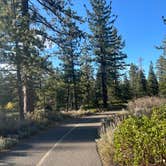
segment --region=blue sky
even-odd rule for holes
[[[150,61],[153,61],[154,65],[156,63],[156,59],[163,53],[154,47],[160,45],[162,40],[166,37],[166,25],[164,25],[162,20],[162,16],[166,15],[166,0],[113,0],[112,6],[113,8],[113,13],[118,15],[118,18],[116,22],[116,26],[123,38],[126,42],[126,46],[124,51],[128,56],[127,62],[129,63],[134,62],[132,63],[138,64],[138,60],[141,56],[143,60],[143,67],[146,73],[147,73],[149,66]],[[89,0],[73,0],[74,8],[79,15],[86,16],[85,10],[82,4],[86,4],[89,8]],[[87,28],[85,25],[84,29],[86,30]]]

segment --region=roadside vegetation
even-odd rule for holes
[[[166,103],[165,99],[154,97],[147,97],[143,98],[140,98],[128,103],[129,108],[128,113],[123,115],[119,115],[123,118],[119,118],[118,116],[113,117],[104,122],[108,125],[102,126],[106,129],[101,129],[100,136],[101,138],[97,141],[98,151],[101,157],[104,166],[132,166],[130,165],[137,166],[144,165],[148,166],[152,165],[159,166],[164,166],[166,163],[165,159],[166,157],[166,137],[165,139],[166,132],[165,127],[166,129]]]
[[[92,115],[100,111],[97,109],[91,109],[85,110],[81,109],[76,111],[72,111],[66,112],[67,111],[62,111],[63,114],[70,117],[76,118],[84,116]]]
[[[65,120],[76,118],[79,118],[83,116],[90,115],[96,113],[96,109],[93,109],[89,110],[84,110],[65,112],[67,111],[57,112],[59,111],[41,110],[37,110],[31,113],[29,113],[25,116],[25,120],[20,122],[19,118],[18,113],[16,114],[10,111],[6,112],[1,112],[0,115],[0,151],[3,150],[11,148],[14,145],[18,143],[20,139],[23,139],[38,133],[51,127],[54,127]]]
[[[148,96],[140,98],[139,98],[135,100],[129,102],[128,105],[128,110],[130,114],[133,114],[138,116],[141,115],[145,115],[149,116],[152,112],[152,110],[154,107],[158,107],[158,106],[166,104],[166,98],[157,97],[153,96],[155,97],[146,97]]]
[[[142,115],[144,116],[138,117],[131,117],[125,120],[115,129],[114,134],[114,163],[116,163],[120,166],[125,166],[123,165],[132,166],[130,165],[136,166],[145,165],[150,166],[148,165],[164,166],[166,163],[165,158],[166,160],[166,120],[166,105],[158,108],[153,108],[152,113],[149,117]]]
[[[18,143],[20,139],[23,139],[35,134],[43,130],[43,129],[47,129],[47,128],[57,124],[57,123],[65,118],[63,115],[58,112],[49,112],[41,110],[38,110],[33,113],[27,114],[27,115],[24,121],[20,121],[18,117],[18,115],[12,116],[12,112],[8,113],[2,112],[0,114],[0,151],[6,149],[10,148],[14,145]]]

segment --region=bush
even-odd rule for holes
[[[151,109],[152,114],[149,116],[141,115],[143,116],[130,116],[122,121],[118,121],[116,116],[113,117],[111,121],[110,126],[106,131],[100,133],[101,138],[97,142],[98,151],[104,166],[162,166],[166,165],[165,161],[166,159],[166,105],[156,108]],[[114,123],[117,121],[119,123]]]
[[[44,110],[37,110],[27,115],[28,119],[32,120],[33,121],[38,123],[38,124],[42,125],[42,124],[47,126],[49,124],[53,122],[62,120],[63,119],[63,115],[61,113],[54,111],[49,111],[42,109]]]
[[[19,139],[25,138],[38,132],[39,130],[44,129],[50,125],[51,124],[56,124],[54,123],[63,119],[63,118],[62,114],[54,111],[37,110],[35,112],[27,114],[26,119],[23,121],[17,120],[19,119],[14,119],[13,116],[8,116],[6,112],[0,112],[0,137],[1,135],[0,142],[0,150],[8,148],[14,145],[18,140]]]
[[[18,138],[23,138],[33,134],[37,132],[37,125],[31,121],[30,120],[18,121],[20,120],[15,120],[11,118],[5,118],[2,120],[1,118],[0,123],[0,135],[5,137],[16,136],[16,134]]]
[[[28,114],[28,119],[32,120],[36,122],[43,123],[47,122],[47,113],[44,109],[42,110],[36,110],[33,112]]]
[[[166,157],[166,129],[166,106],[162,106],[162,107],[154,109],[152,114],[151,117],[144,116],[140,117],[131,117],[127,119],[121,124],[117,128],[114,133],[114,150],[115,148],[114,155],[114,161],[120,166],[125,166],[123,165],[129,166],[134,165],[132,166],[147,165],[145,166],[153,165],[164,166],[164,164]]]
[[[15,108],[15,104],[11,102],[8,102],[5,106],[4,108],[7,110],[13,110]]]
[[[140,116],[144,114],[149,116],[149,114],[150,116],[152,112],[152,108],[155,107],[160,106],[166,104],[166,100],[165,98],[153,97],[141,97],[143,98],[139,98],[133,101],[130,101],[128,104],[128,110],[129,110],[131,114],[138,116]]]
[[[6,149],[7,149],[14,145],[18,143],[18,139],[14,138],[8,138],[0,137],[0,151]]]

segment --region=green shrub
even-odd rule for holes
[[[123,121],[117,128],[114,133],[114,154],[115,152],[114,159],[115,163],[116,163],[120,166],[136,166],[143,165],[147,166],[152,165],[160,165],[160,166],[164,165],[164,162],[166,158],[166,106],[162,106],[162,107],[154,109],[152,115],[149,117],[145,116],[137,117],[131,117]]]

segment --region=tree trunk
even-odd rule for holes
[[[30,112],[34,112],[35,106],[35,96],[36,96],[33,82],[34,81],[30,80],[28,82],[28,111]]]
[[[73,69],[72,73],[73,83],[73,91],[74,105],[74,109],[77,110],[78,110],[77,96],[77,91],[76,78],[74,68]]]
[[[66,107],[68,108],[66,108],[67,112],[69,111],[69,107],[70,97],[70,87],[68,82],[67,85],[68,83],[67,88],[67,103]]]
[[[25,75],[24,82],[23,90],[24,94],[24,113],[31,112],[35,111],[34,110],[34,107],[35,103],[34,105],[35,99],[35,92],[33,87],[33,83],[30,79],[29,81]]]
[[[103,60],[103,59],[102,57],[101,70],[101,75],[102,89],[102,95],[103,105],[103,109],[107,109],[108,107],[108,103],[106,102],[108,102],[107,87],[107,77],[106,70],[106,66]]]
[[[24,111],[25,113],[29,112],[33,112],[34,110],[34,101],[35,95],[33,86],[33,82],[32,82],[31,78],[27,78],[26,72],[27,74],[27,70],[25,67],[24,73],[25,71],[24,86]],[[24,23],[23,28],[25,28],[25,30],[29,31],[30,22],[28,16],[29,18],[29,6],[28,1],[30,0],[22,0],[22,15],[25,20],[24,19]],[[29,52],[29,47],[30,43],[26,43],[26,45],[24,42],[23,46],[24,54],[28,57],[30,57],[31,56]]]
[[[23,89],[23,93],[24,103],[24,112],[26,115],[27,111],[27,87],[24,83]]]
[[[21,70],[20,65],[21,64],[17,63],[17,88],[19,100],[19,112],[20,120],[24,120],[24,109],[23,96],[23,92],[22,83]]]

